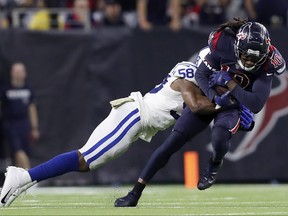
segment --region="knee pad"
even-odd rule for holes
[[[240,124],[239,111],[236,109],[231,109],[233,110],[229,110],[218,113],[216,117],[215,117],[213,129],[215,127],[221,127],[227,130],[233,134],[235,134],[240,126]]]

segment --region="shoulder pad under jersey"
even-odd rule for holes
[[[217,55],[222,56],[229,55],[229,58],[231,58],[230,54],[232,53],[234,56],[234,47],[235,37],[230,33],[224,30],[222,31],[214,31],[210,33],[208,41],[208,45],[212,54],[217,53]]]
[[[184,61],[183,61],[179,63],[170,71],[169,75],[172,77],[182,78],[193,82],[195,78],[194,79],[196,71],[197,68],[195,64],[190,62]]]
[[[199,52],[196,59],[195,63],[198,68],[199,66],[204,60],[206,56],[210,51],[210,50],[208,46],[207,46],[203,48],[199,51]]]
[[[220,31],[212,31],[209,36],[208,41],[208,45],[211,51],[212,52],[216,50],[217,44],[221,34],[223,33]]]

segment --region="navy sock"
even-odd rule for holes
[[[144,189],[146,186],[147,185],[137,182],[135,183],[137,184],[135,184],[133,189],[131,190],[133,191],[137,194],[141,194]]]
[[[77,150],[73,150],[75,151],[68,152],[57,156],[46,162],[28,170],[29,173],[32,180],[33,181],[37,180],[35,181],[39,182],[46,179],[64,174],[70,172],[79,170],[79,160]]]

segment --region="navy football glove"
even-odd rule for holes
[[[227,83],[231,80],[232,80],[232,79],[228,72],[224,71],[216,71],[210,76],[209,81],[209,87],[211,88],[215,86],[216,85],[224,86],[225,87]]]
[[[227,91],[227,92],[221,95],[222,96],[216,95],[214,99],[214,100],[216,104],[222,107],[227,107],[234,104],[234,100],[233,102],[232,98],[230,94],[230,91]]]
[[[241,104],[240,107],[240,120],[241,118],[240,126],[241,124],[240,129],[246,131],[251,131],[253,129],[255,122],[253,121],[254,115],[247,107]]]

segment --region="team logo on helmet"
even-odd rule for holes
[[[262,25],[258,23],[249,22],[241,26],[236,35],[237,39],[235,40],[234,49],[238,63],[241,68],[247,72],[253,72],[257,70],[265,61],[268,55],[269,48],[270,44],[269,34],[266,28]],[[242,55],[248,57],[253,60],[254,65],[245,66],[245,60],[241,59]]]
[[[241,32],[239,32],[236,36],[238,40],[245,40],[247,37],[247,33]]]
[[[266,40],[266,45],[267,43],[270,47],[271,43],[271,39],[268,37]]]

